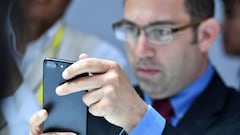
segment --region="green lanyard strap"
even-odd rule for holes
[[[53,51],[53,56],[55,56],[57,51],[58,50],[61,43],[62,42],[65,30],[65,24],[62,23],[55,35],[53,39],[53,41],[51,47],[52,53]],[[38,93],[38,101],[41,106],[43,103],[43,81],[41,81],[39,86]]]

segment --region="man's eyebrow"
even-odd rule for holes
[[[152,22],[148,24],[148,26],[151,25],[173,25],[177,24],[173,21],[154,21],[156,22]]]
[[[175,25],[176,23],[176,22],[169,20],[157,20],[149,23],[145,26],[143,27],[146,27],[156,25]],[[130,20],[126,18],[123,18],[124,21],[128,23],[133,25],[137,25],[135,22]]]

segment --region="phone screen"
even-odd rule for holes
[[[46,132],[63,132],[70,131],[78,134],[79,135],[86,135],[87,127],[87,107],[82,101],[82,96],[84,93],[84,91],[79,92],[71,94],[64,96],[58,96],[55,91],[56,87],[63,83],[67,81],[62,78],[62,73],[66,67],[67,67],[73,63],[72,61],[61,60],[61,59],[46,58],[44,61],[43,66],[43,108],[45,108],[48,112],[48,117],[45,122],[44,120],[43,127],[43,131]],[[84,74],[80,76],[85,76],[88,74]]]

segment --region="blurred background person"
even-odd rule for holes
[[[1,85],[0,90],[1,88],[0,97],[0,135],[24,135],[28,134],[28,124],[29,118],[32,114],[34,112],[39,109],[39,108],[33,104],[38,102],[34,102],[34,97],[30,90],[25,84],[19,71],[15,61],[10,52],[9,49],[10,44],[14,43],[14,37],[12,29],[10,23],[8,22],[9,18],[9,11],[12,0],[7,1],[0,1],[0,34],[1,32],[0,39],[0,51],[1,64],[0,68],[1,74]]]
[[[0,125],[8,128],[10,135],[24,135],[28,134],[28,130],[29,128],[28,123],[30,116],[40,108],[40,107],[37,101],[36,95],[42,80],[42,63],[44,58],[49,57],[54,57],[72,60],[78,60],[78,55],[83,52],[93,57],[109,59],[117,61],[122,67],[126,67],[126,61],[121,53],[116,48],[102,40],[95,37],[80,33],[69,27],[62,18],[71,0],[66,0],[62,1],[56,0],[41,1],[35,0],[12,0],[5,2],[1,0],[1,6],[3,10],[3,13],[1,21],[1,30],[5,31],[7,29],[6,37],[3,37],[3,39],[10,42],[0,51],[7,52],[7,59],[4,58],[4,62],[11,64],[9,69],[8,65],[3,68],[9,70],[5,77],[1,74],[4,78],[0,80],[7,81],[5,88],[1,93],[1,113],[0,118],[3,123],[0,123]],[[1,134],[8,135],[6,132],[6,134],[1,131]]]
[[[90,57],[103,58],[108,59],[116,61],[124,68],[126,68],[127,62],[119,50],[113,46],[106,42],[98,38],[77,31],[70,27],[65,21],[63,17],[65,12],[72,0],[65,0],[61,1],[57,0],[40,1],[36,0],[16,0],[11,17],[16,36],[17,45],[12,47],[12,50],[22,75],[29,86],[34,92],[34,93],[38,93],[42,86],[41,84],[42,76],[42,63],[44,58],[48,57],[52,57],[77,61],[79,53],[87,53]],[[42,101],[42,96],[40,91],[40,95],[38,94],[40,104]]]
[[[5,20],[6,14],[5,16],[6,8],[7,6],[4,5],[8,3],[8,1],[4,3],[2,1],[0,4],[0,52],[1,50],[0,55],[1,64],[0,69],[1,73],[0,78],[0,90],[1,88],[0,97],[0,134],[9,134],[7,126],[7,122],[4,116],[3,115],[3,111],[1,106],[2,102],[2,99],[8,94],[6,94],[7,92],[5,91],[7,86],[7,81],[8,79],[4,77],[8,77],[7,74],[8,69],[9,67],[9,63],[5,63],[7,62],[7,54],[5,50],[6,50],[4,45],[5,43],[5,35],[3,34],[5,30],[4,31]]]
[[[1,88],[0,97],[1,95],[0,100],[0,107],[1,105],[0,112],[0,133],[1,135],[4,134],[10,134],[8,133],[7,122],[3,114],[2,103],[3,98],[7,96],[8,95],[6,90],[7,86],[8,79],[4,77],[8,77],[7,72],[8,74],[8,68],[6,67],[9,67],[9,63],[7,62],[8,58],[7,60],[7,54],[4,52],[3,52],[5,49],[3,45],[2,39],[2,35],[1,34],[0,45],[0,56],[1,62],[4,62],[5,63],[3,67],[3,64],[1,64],[1,68],[0,69],[1,73],[0,80],[1,85],[0,86]],[[1,28],[1,32],[2,34],[2,30]]]
[[[28,128],[23,129],[25,128],[23,127],[28,127],[28,119],[20,118],[19,115],[23,115],[17,112],[20,110],[16,110],[17,105],[16,102],[15,102],[19,95],[14,92],[19,88],[22,81],[22,78],[13,58],[11,56],[9,52],[8,46],[5,43],[7,42],[2,42],[2,38],[0,44],[0,48],[1,67],[0,69],[1,73],[1,86],[0,107],[0,135],[7,135],[16,133],[22,135],[28,133],[27,130]],[[10,128],[12,130],[14,130],[18,132],[10,131]]]
[[[223,0],[224,8],[224,13],[225,17],[223,23],[223,41],[225,52],[230,55],[240,58],[240,39],[239,35],[240,31],[240,0]],[[237,75],[239,84],[237,85],[239,86],[238,89],[240,89],[240,66]]]
[[[211,48],[209,52],[209,58],[212,62],[213,64],[216,68],[220,75],[223,79],[227,86],[234,87],[235,89],[239,89],[239,79],[238,75],[240,66],[240,57],[239,57],[226,53],[224,45],[223,37],[224,39],[223,29],[221,29],[216,39],[214,44]],[[215,7],[216,5],[215,12],[215,17],[221,24],[221,26],[224,22],[225,16],[224,4],[223,0],[215,0]]]
[[[240,0],[223,0],[225,9],[224,7],[225,18],[223,24],[223,35],[225,51],[229,54],[233,55],[240,56],[240,35],[239,37],[240,29]]]

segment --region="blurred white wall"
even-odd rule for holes
[[[121,42],[118,41],[114,38],[111,27],[112,23],[122,18],[122,11],[123,5],[122,0],[106,0],[102,1],[90,0],[73,0],[66,15],[66,19],[68,23],[74,27],[79,31],[89,33],[99,37],[111,43],[124,52],[124,47]],[[237,88],[239,85],[239,79],[237,75],[240,71],[240,58],[236,58],[225,54],[222,46],[221,35],[220,33],[215,43],[211,49],[209,55],[210,59],[228,86],[231,86]],[[221,21],[223,17],[221,6],[221,0],[217,0],[216,17]],[[130,74],[130,78],[134,78],[132,74]]]

